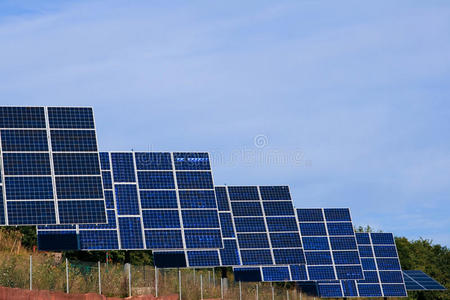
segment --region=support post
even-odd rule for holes
[[[101,279],[101,264],[99,260],[98,263],[98,280],[99,288],[99,292],[100,296],[102,294]]]
[[[32,290],[32,255],[30,255],[29,268],[29,289]]]
[[[155,268],[155,296],[158,297],[158,273],[156,265]]]
[[[216,286],[215,273],[215,269],[213,266],[213,280],[214,288]]]
[[[256,300],[259,300],[259,287],[257,282],[256,285]]]
[[[178,269],[178,273],[179,289],[179,300],[183,299],[182,298],[182,293],[181,278],[181,271],[182,270]]]
[[[68,295],[69,291],[69,268],[68,261],[67,257],[65,261],[66,263],[66,292]]]
[[[208,271],[208,283],[210,287],[211,284],[211,271]]]
[[[224,298],[223,282],[223,278],[221,276],[220,281],[221,295],[221,300],[225,299]]]
[[[289,289],[286,290],[287,300],[289,300]]]
[[[133,296],[132,295],[132,291],[131,276],[131,264],[128,264],[128,279],[129,293],[129,297]]]
[[[271,286],[272,296],[272,300],[274,300],[274,287],[272,282],[271,281]]]
[[[242,285],[240,280],[239,283],[239,299],[242,300]]]
[[[200,284],[201,296],[201,300],[203,300],[203,285],[202,274],[200,274]]]
[[[196,279],[196,270],[194,267],[193,272],[193,281],[195,285]]]

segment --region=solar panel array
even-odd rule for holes
[[[363,277],[361,262],[357,247],[355,235],[350,213],[349,208],[313,208],[309,209],[297,209],[297,217],[306,258],[306,265],[308,276],[310,280],[329,280],[352,279],[362,279]]]
[[[63,243],[66,239],[55,238],[55,236],[72,236],[72,245],[76,244],[79,250],[108,250],[123,249],[127,250],[160,249],[191,249],[190,255],[196,255],[197,251],[203,249],[218,249],[222,247],[222,242],[213,182],[208,153],[172,153],[149,152],[100,152],[108,221],[106,225],[82,225],[70,227],[52,226],[39,226],[38,231],[39,248],[45,250],[67,248]]]
[[[364,276],[364,280],[347,280],[323,282],[318,282],[318,293],[322,298],[331,297],[407,297],[406,289],[394,239],[393,234],[389,233],[356,233],[357,241],[363,267]]]
[[[244,186],[214,187],[208,153],[185,152],[98,152],[95,125],[92,107],[0,107],[0,225],[38,225],[39,248],[45,250],[153,250],[155,265],[165,267],[195,267],[232,266],[237,281],[295,281],[314,284],[320,297],[407,297],[406,290],[446,290],[443,286],[421,271],[402,271],[393,235],[388,233],[354,233],[349,209],[338,208],[294,209],[288,186]]]
[[[418,270],[404,270],[403,275],[406,287],[406,290],[417,291],[428,291],[426,290],[433,291],[431,290],[442,291],[447,289],[435,280],[426,274],[422,271]]]
[[[9,107],[1,106],[0,110],[1,184],[0,190],[2,197],[0,204],[0,225],[74,224],[89,223],[106,223],[105,208],[95,126],[92,107]]]

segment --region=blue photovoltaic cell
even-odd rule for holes
[[[148,209],[169,208],[178,208],[177,197],[175,191],[140,191],[140,195],[141,205],[142,209]]]
[[[303,237],[303,246],[305,250],[328,250],[330,249],[328,239],[327,237]]]
[[[293,231],[298,232],[298,228],[296,222],[295,217],[267,217],[266,219],[269,232],[289,231]]]
[[[374,252],[376,257],[397,257],[397,251],[395,246],[373,246]]]
[[[235,236],[234,231],[231,214],[229,213],[219,213],[221,228],[222,232],[222,236],[225,238],[234,238]]]
[[[103,171],[102,174],[103,185],[104,189],[112,190],[112,180],[111,173],[108,171]]]
[[[4,187],[0,186],[0,225],[5,225],[5,218],[4,201],[3,192],[3,188]]]
[[[305,258],[302,250],[300,249],[294,248],[292,249],[273,249],[273,255],[275,260],[275,264],[280,264],[278,265],[287,264],[304,264],[305,262]]]
[[[116,224],[116,216],[114,210],[108,210],[106,211],[107,215],[107,224],[80,224],[79,227],[81,229],[115,229],[117,225]]]
[[[263,216],[263,213],[261,208],[261,204],[258,202],[231,202],[232,211],[234,216],[236,217],[243,216]]]
[[[286,201],[264,201],[263,203],[264,211],[266,216],[278,216],[283,215],[290,216],[294,216],[294,211],[293,207],[292,202]]]
[[[186,246],[188,249],[207,248],[222,248],[222,240],[220,230],[185,230],[185,236]]]
[[[178,210],[144,210],[142,213],[143,224],[145,229],[158,228],[156,229],[173,228],[180,228],[180,222]]]
[[[354,237],[336,237],[332,236],[334,237],[330,237],[330,243],[333,250],[350,250],[357,249],[356,243]]]
[[[292,279],[294,281],[304,281],[308,280],[306,269],[306,266],[304,265],[291,265],[290,267]]]
[[[271,254],[270,250],[242,250],[240,251],[242,262],[245,265],[272,265],[273,263]]]
[[[3,153],[3,166],[5,175],[51,175],[50,161],[48,153]]]
[[[141,227],[140,221],[138,217],[119,217],[120,240],[122,249],[143,249],[143,243]]]
[[[213,210],[182,210],[183,224],[185,228],[216,228],[220,227],[218,217],[217,211]]]
[[[255,217],[253,218],[234,218],[235,228],[236,228],[236,232],[265,232],[266,230],[265,221],[264,223],[264,218],[260,217]]]
[[[356,236],[356,238],[358,245],[369,245],[371,244],[370,240],[369,233],[357,233]]]
[[[290,281],[289,267],[263,267],[262,270],[264,281]]]
[[[79,236],[80,242],[80,248],[84,249],[93,250],[112,250],[119,249],[118,241],[117,232],[116,230],[84,230],[80,232]]]
[[[239,253],[237,247],[236,242],[233,238],[233,240],[225,240],[227,239],[223,240],[224,248],[220,250],[221,259],[222,261],[221,265],[226,266],[230,266],[239,265],[241,264],[240,259]]]
[[[47,134],[46,130],[1,130],[2,148],[3,151],[48,151],[48,143]]]
[[[183,249],[183,242],[182,237],[181,230],[146,230],[145,233],[146,241],[146,245],[148,249],[168,249],[166,248]]]
[[[356,265],[360,264],[360,257],[359,259],[358,251],[334,251],[333,253],[334,263],[337,265]]]
[[[407,290],[446,290],[446,288],[428,275],[423,272],[419,270],[403,270],[403,274]]]
[[[56,175],[96,175],[100,173],[99,157],[97,153],[53,153],[53,162]]]
[[[0,107],[0,128],[46,128],[45,115],[43,107],[8,107]]]
[[[256,186],[229,186],[228,189],[229,196],[231,201],[244,200],[259,200],[259,196],[258,191]]]
[[[353,235],[354,231],[353,226],[351,222],[328,222],[327,224],[328,234],[331,235]]]
[[[8,220],[10,225],[29,224],[44,224],[48,222],[49,224],[56,223],[54,203],[53,201],[11,201],[7,202]]]
[[[403,276],[402,271],[380,271],[379,274],[381,283],[403,283]]]
[[[329,251],[325,251],[319,252],[318,251],[312,252],[305,251],[306,261],[308,265],[332,265],[333,263],[332,259],[331,254]]]
[[[270,248],[269,242],[266,233],[248,233],[246,234],[238,234],[237,237],[239,243],[239,247],[242,248]]]
[[[387,245],[385,244],[390,244],[394,245],[395,244],[394,239],[392,234],[388,233],[371,233],[371,237],[372,243],[373,245],[382,244]]]
[[[324,223],[300,223],[300,231],[303,237],[304,236],[326,236],[327,234],[326,230],[325,225]]]
[[[173,176],[173,172],[155,171],[139,171],[138,174],[139,189],[174,189],[175,185]]]
[[[92,108],[82,107],[84,108],[68,107],[49,107],[48,112],[49,122],[50,128],[71,128],[94,129],[94,121]]]
[[[197,267],[208,266],[219,266],[220,264],[219,256],[217,251],[188,251],[187,253],[188,263],[189,261],[189,266],[194,267],[199,266]]]
[[[58,199],[103,199],[103,189],[102,185],[101,176],[84,176],[82,177],[56,177],[56,185],[57,195]]]
[[[320,296],[323,298],[342,297],[342,293],[341,286],[338,284],[328,284],[326,285],[319,285],[318,288]]]
[[[211,170],[208,153],[173,153],[175,168],[177,170]]]
[[[136,181],[134,165],[133,157],[132,153],[111,153],[112,168],[113,172],[113,177],[115,182],[134,182]]]
[[[348,209],[344,208],[325,208],[324,211],[325,217],[328,222],[335,221],[351,221],[350,213]]]
[[[136,152],[135,154],[136,166],[137,170],[172,170],[172,165],[171,154],[169,153]]]
[[[177,184],[179,189],[214,189],[212,177],[210,172],[203,172],[197,171],[199,172],[189,171],[177,171],[176,174],[177,180]]]
[[[360,257],[372,257],[374,256],[373,251],[371,246],[358,246]],[[367,243],[370,244],[370,241]]]
[[[52,151],[57,152],[63,151],[71,152],[69,151],[78,152],[97,152],[97,144],[95,132],[94,130],[51,130],[51,139]]]
[[[376,266],[375,259],[369,258],[361,258],[361,262],[362,264],[363,270],[376,270]]]
[[[106,223],[106,216],[104,202],[103,200],[74,200],[72,201],[58,201],[58,207],[60,218],[60,222],[65,224],[86,223]]]
[[[296,233],[292,233],[289,232],[285,233],[270,233],[270,237],[272,246],[274,248],[291,248],[299,247],[301,244],[300,238],[298,234]]]
[[[301,222],[313,222],[317,221],[318,222],[322,222],[324,221],[323,216],[322,209],[298,209],[297,212],[298,221]]]
[[[113,209],[115,208],[114,203],[113,192],[111,191],[104,191],[105,200],[106,208],[109,209]]]
[[[343,293],[345,297],[356,297],[358,294],[356,284],[354,281],[348,280],[343,280],[342,283]]]
[[[110,170],[110,169],[109,152],[101,152],[99,153],[100,159],[101,169],[104,170]]]
[[[308,272],[310,280],[328,280],[333,279],[335,278],[335,274],[334,270],[332,266],[308,266]]]
[[[205,191],[201,190],[199,191],[195,190],[193,191],[181,191],[179,192],[181,207],[184,208],[216,208],[216,201],[214,191]]]
[[[216,187],[215,190],[217,204],[219,211],[229,211],[230,209],[225,187]]]
[[[5,177],[6,200],[30,200],[53,199],[53,192],[52,181],[51,177]]]
[[[117,215],[139,215],[139,207],[137,190],[135,184],[121,184],[119,185],[115,185],[116,200],[117,208]]]
[[[291,200],[289,189],[287,186],[260,186],[260,191],[262,200]]]

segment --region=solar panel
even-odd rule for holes
[[[310,208],[308,209],[297,209],[297,217],[305,253],[307,273],[310,280],[362,279],[363,277],[361,262],[357,247],[356,240],[350,213],[349,208]]]
[[[108,219],[108,225],[80,225],[70,229],[51,226],[38,226],[38,240],[40,249],[57,250],[60,246],[55,239],[52,243],[45,243],[46,235],[65,234],[76,234],[79,250],[142,250],[146,249],[157,250],[186,250],[191,257],[201,257],[207,250],[222,248],[222,244],[219,219],[212,180],[208,153],[197,153],[123,152],[100,152],[100,158]]]
[[[439,283],[428,275],[422,271],[418,270],[403,270],[403,275],[406,287],[406,290],[417,291],[429,291],[433,290],[442,291],[447,289]]]
[[[322,298],[345,297],[406,297],[407,294],[393,235],[390,233],[356,233],[356,237],[363,268],[364,276],[363,280],[322,281],[317,284],[319,294]]]
[[[86,107],[10,107],[1,106],[0,111],[1,183],[0,188],[2,199],[0,206],[0,225],[76,224],[91,223],[106,223],[105,207],[94,118],[92,108]]]

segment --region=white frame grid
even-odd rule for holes
[[[91,251],[96,250],[100,251],[115,250],[154,250],[153,253],[161,252],[184,251],[186,258],[189,251],[199,251],[216,250],[220,248],[192,248],[187,249],[184,232],[185,230],[183,224],[182,209],[179,194],[180,191],[212,191],[215,197],[214,180],[211,168],[207,170],[197,170],[193,169],[185,170],[177,170],[175,167],[174,153],[187,154],[206,154],[210,163],[209,153],[203,152],[197,152],[183,151],[171,152],[149,151],[102,151],[99,153],[108,153],[110,170],[101,169],[102,172],[111,172],[112,190],[104,189],[112,192],[114,201],[114,209],[105,209],[108,211],[114,210],[116,221],[116,229],[99,228],[93,229],[81,229],[77,224],[76,229],[56,229],[51,226],[42,227],[38,229],[38,234],[41,232],[63,232],[74,231],[78,234],[83,231],[111,231],[115,230],[117,233],[118,245],[118,249],[79,249],[85,251]],[[144,189],[139,188],[138,176],[138,172],[146,172],[146,170],[137,170],[136,161],[136,153],[161,153],[170,154],[172,168],[169,170],[151,170],[151,172],[171,172],[173,177],[175,189]],[[162,228],[146,229],[144,228],[142,212],[146,210],[177,210],[180,224],[180,228]],[[148,248],[146,244],[145,231],[150,231],[153,230],[177,230],[181,231],[183,248],[159,248],[155,250],[154,248]],[[134,217],[139,218],[140,222],[143,248],[122,248],[119,224],[119,218]],[[119,185],[136,185],[139,209],[139,215],[118,215],[117,196],[114,188]],[[167,208],[143,209],[141,204],[140,191],[174,191],[177,198],[177,208]],[[112,153],[132,154],[135,182],[116,182],[114,179],[114,174],[112,160]],[[177,172],[203,172],[211,174],[213,189],[179,189],[177,182]],[[216,208],[190,208],[187,210],[216,210],[219,228],[192,228],[192,230],[209,230],[211,229],[218,230],[221,236],[220,220],[216,204]]]
[[[36,128],[2,127],[0,130],[8,130],[39,131],[45,131],[46,135],[48,148],[47,151],[3,151],[3,145],[2,136],[0,133],[0,158],[1,162],[0,167],[4,209],[5,224],[0,224],[0,226],[5,226],[12,225],[16,226],[25,225],[46,225],[50,224],[55,225],[70,225],[74,223],[61,223],[60,221],[59,206],[58,205],[59,201],[103,201],[103,212],[106,220],[105,201],[102,189],[103,198],[87,199],[58,199],[56,184],[56,178],[69,177],[99,177],[102,187],[103,183],[101,173],[97,174],[83,175],[85,174],[73,175],[55,175],[53,153],[72,154],[97,153],[98,165],[100,166],[100,161],[98,147],[98,139],[97,135],[94,111],[92,107],[84,106],[18,106],[12,105],[10,106],[3,106],[1,107],[22,108],[42,108],[44,113],[45,128]],[[29,178],[36,177],[50,177],[52,184],[53,199],[38,199],[8,200],[6,196],[6,189],[5,178],[11,178],[14,177],[25,177]],[[27,223],[21,224],[9,224],[8,207],[8,202],[24,202],[22,201],[47,202],[54,201],[55,223],[47,223],[31,224]],[[39,153],[48,154],[50,166],[50,175],[6,175],[4,170],[3,155],[5,153],[17,153],[32,154]],[[65,131],[89,131],[94,133],[96,146],[96,151],[53,151],[51,134],[52,130]],[[64,128],[50,127],[48,109],[50,108],[64,108],[75,109],[77,108],[90,109],[93,121],[93,128]],[[94,224],[91,222],[81,222],[80,224]]]

